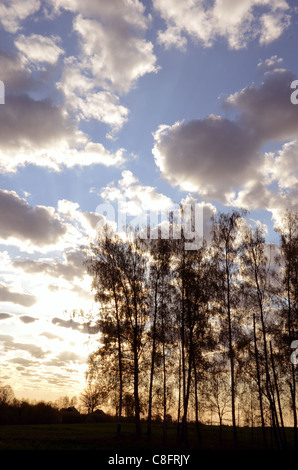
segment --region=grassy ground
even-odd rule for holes
[[[152,439],[149,443],[146,434],[146,428],[144,423],[143,435],[136,440],[133,424],[127,423],[123,424],[123,430],[121,438],[115,438],[115,423],[86,424],[31,425],[12,425],[0,426],[0,450],[12,451],[23,450],[46,450],[51,451],[56,450],[103,451],[107,453],[124,452],[136,452],[140,453],[148,451],[160,452],[179,452],[194,451],[198,450],[198,440],[195,427],[189,424],[188,441],[188,447],[177,441],[177,428],[173,425],[168,426],[167,440],[165,444],[162,443],[162,425],[153,425]],[[202,440],[200,449],[205,451],[234,450],[232,428],[226,427],[223,430],[222,442],[219,438],[219,428],[214,426],[202,426],[201,431]],[[255,451],[264,450],[261,429],[238,428],[238,450],[251,450]],[[270,429],[267,429],[268,450],[275,450]],[[292,450],[293,434],[292,429],[287,429],[287,438],[290,450]]]

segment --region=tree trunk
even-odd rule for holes
[[[233,436],[234,442],[237,443],[237,431],[236,421],[235,398],[235,386],[234,363],[234,351],[232,339],[232,333],[231,310],[230,286],[230,274],[228,264],[228,250],[226,246],[226,270],[227,292],[227,304],[228,326],[229,348],[230,365],[231,383],[231,390],[232,410],[232,414]]]
[[[283,417],[279,391],[275,366],[272,348],[272,344],[270,340],[270,350],[272,367],[274,380],[277,397],[278,404],[279,410],[279,414],[281,423],[282,431],[282,439],[283,447],[287,449],[287,442],[285,432]]]
[[[258,391],[260,410],[262,427],[263,439],[265,447],[267,447],[267,441],[266,434],[264,417],[263,404],[262,396],[261,381],[260,375],[259,360],[259,355],[257,343],[256,326],[256,322],[255,313],[253,313],[253,327],[254,341],[255,357],[256,367],[257,379]]]
[[[133,350],[134,356],[134,390],[135,412],[135,416],[136,434],[138,437],[141,433],[140,408],[139,393],[139,368],[138,357],[137,336],[137,324],[134,330],[134,352]]]
[[[152,417],[152,397],[153,389],[154,371],[155,365],[156,343],[156,332],[157,310],[157,281],[156,279],[155,290],[155,303],[154,307],[153,330],[153,338],[151,358],[151,363],[150,380],[149,391],[148,410],[147,431],[147,435],[149,440],[151,439],[152,431],[151,425]]]
[[[117,432],[117,436],[120,437],[121,433],[122,412],[123,396],[123,381],[122,360],[121,338],[120,321],[118,307],[117,298],[115,298],[116,317],[117,319],[117,331],[118,353],[118,357],[119,379],[119,408],[118,413]]]
[[[199,449],[201,446],[201,439],[202,439],[200,427],[199,418],[199,413],[198,394],[198,381],[196,363],[195,358],[194,356],[193,361],[194,376],[195,394],[195,419],[198,444]]]

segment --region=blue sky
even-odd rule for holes
[[[283,0],[192,0],[185,2],[178,0],[85,0],[0,0],[0,78],[5,86],[5,104],[0,105],[0,342],[1,368],[0,383],[10,383],[18,397],[55,399],[61,395],[77,395],[83,390],[87,356],[97,340],[78,318],[71,319],[72,309],[96,312],[80,246],[95,238],[97,225],[102,219],[98,209],[102,203],[116,206],[119,199],[127,203],[128,215],[133,217],[147,210],[168,209],[172,204],[193,200],[202,207],[206,218],[216,211],[243,208],[250,210],[249,219],[266,224],[269,242],[278,240],[274,229],[280,224],[286,208],[297,210],[298,107],[291,103],[291,82],[298,78],[297,46],[298,42],[298,12],[294,2]]]

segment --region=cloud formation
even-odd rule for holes
[[[64,53],[64,51],[59,45],[60,38],[56,36],[47,37],[37,34],[31,34],[29,37],[22,34],[17,37],[17,38],[14,42],[16,47],[22,54],[23,61],[33,64],[35,66],[40,63],[44,63],[55,64],[59,58],[60,55]]]
[[[231,49],[245,48],[250,41],[257,39],[262,46],[277,39],[290,24],[290,8],[288,2],[284,0],[216,0],[212,2],[207,2],[203,0],[192,0],[188,2],[182,2],[178,0],[153,0],[153,6],[166,23],[166,29],[159,31],[158,40],[167,48],[173,46],[184,49],[187,43],[187,38],[198,41],[205,47],[211,47],[217,39],[224,38]]]
[[[65,261],[64,263],[52,261],[46,261],[27,259],[17,260],[13,261],[12,266],[18,269],[21,269],[27,273],[32,274],[42,274],[50,276],[56,279],[60,277],[68,281],[72,281],[76,278],[82,278],[85,274],[85,269],[83,263],[85,259],[82,251],[72,251],[65,254]]]
[[[297,138],[298,120],[297,110],[290,101],[290,84],[294,77],[290,71],[280,68],[280,61],[273,57],[271,61],[266,63],[267,69],[263,82],[259,85],[251,85],[228,97],[222,104],[224,111],[234,113],[234,119],[213,114],[203,119],[178,122],[173,125],[161,125],[154,134],[155,144],[153,150],[155,161],[162,174],[171,184],[196,193],[208,200],[213,199],[225,204],[240,204],[248,208],[264,207],[270,210],[277,204],[285,205],[289,193],[293,196],[297,184],[296,141],[287,142]],[[283,148],[277,155],[264,153],[264,146],[271,142],[281,143],[286,142]],[[268,187],[274,181],[278,183],[281,192],[274,194]],[[288,193],[281,189],[288,189]]]
[[[0,5],[0,21],[4,29],[10,33],[16,33],[21,27],[21,22],[38,11],[41,5],[40,0],[3,0]]]
[[[79,47],[74,56],[67,53],[61,38],[57,35],[29,34],[19,34],[14,40],[15,51],[10,55],[0,50],[0,65],[4,71],[1,79],[6,83],[6,104],[1,111],[0,122],[0,173],[13,172],[29,164],[45,167],[56,171],[77,166],[88,166],[96,164],[108,166],[120,166],[126,161],[125,150],[120,148],[110,152],[102,142],[94,141],[80,129],[80,125],[92,121],[103,124],[108,128],[106,137],[115,139],[115,135],[128,119],[129,109],[121,103],[120,96],[130,91],[139,79],[146,74],[158,71],[153,50],[153,44],[144,37],[149,21],[143,4],[137,0],[128,2],[121,0],[117,1],[117,9],[108,2],[70,2],[66,0],[47,0],[41,13],[50,22],[65,10],[70,11],[73,16],[73,28],[71,34],[74,40],[78,41]],[[5,2],[0,8],[2,23],[9,32],[17,33],[21,28],[22,20],[39,10],[42,4],[38,1],[28,0],[24,2],[13,0],[10,4]],[[58,60],[63,56],[64,61]]]
[[[37,321],[37,318],[29,316],[30,315],[24,315],[19,317],[22,322],[26,324],[35,323],[33,322]]]
[[[142,185],[136,176],[135,177],[131,171],[127,170],[122,172],[122,179],[120,179],[116,185],[112,183],[101,189],[100,195],[105,202],[114,203],[120,202],[123,211],[132,216],[139,215],[145,211],[151,210],[153,211],[166,210],[170,208],[173,204],[170,198],[158,192],[155,187]]]
[[[37,298],[34,296],[29,294],[16,292],[11,290],[10,288],[4,285],[0,284],[0,302],[7,302],[17,304],[26,307],[30,307],[33,305],[37,302]]]
[[[51,4],[55,15],[59,14],[64,10],[70,10],[73,15],[73,32],[78,38],[80,47],[77,55],[66,57],[60,80],[56,85],[64,97],[64,109],[69,115],[79,121],[92,119],[110,126],[111,132],[107,132],[107,137],[114,138],[115,133],[121,128],[128,118],[129,110],[120,103],[120,96],[129,92],[135,85],[138,79],[149,73],[157,72],[156,57],[153,50],[153,44],[144,37],[150,21],[146,15],[143,3],[137,0],[126,1],[118,0],[112,3],[105,0],[100,2],[88,1],[84,2],[63,0],[51,0]]]
[[[66,233],[66,229],[61,222],[58,217],[51,208],[42,206],[31,207],[25,199],[21,198],[13,191],[0,190],[0,239],[9,241],[15,239],[21,242],[28,242],[41,247],[47,245],[54,244]]]

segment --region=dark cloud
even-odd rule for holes
[[[0,149],[18,149],[24,146],[27,148],[28,144],[36,146],[45,147],[52,144],[56,141],[71,135],[72,130],[62,113],[61,108],[54,106],[50,100],[35,100],[24,94],[22,95],[6,95],[5,106],[1,108],[0,121]]]
[[[13,262],[13,267],[20,268],[25,271],[32,274],[36,274],[43,273],[55,277],[62,277],[68,281],[72,281],[76,277],[80,278],[84,275],[86,271],[83,265],[85,259],[83,253],[80,251],[73,251],[65,254],[66,261],[65,263],[55,262],[51,263],[43,261],[37,261],[29,259],[27,260],[17,260]]]
[[[21,343],[17,342],[14,341],[13,337],[12,337],[8,335],[2,335],[2,341],[4,342],[4,346],[6,351],[25,351],[29,353],[29,354],[37,359],[41,359],[45,357],[47,353],[40,347],[34,344]],[[0,339],[1,341],[1,336]]]
[[[77,330],[83,333],[90,334],[94,334],[98,333],[99,329],[96,325],[92,325],[89,323],[82,323],[76,322],[72,319],[68,320],[64,320],[56,317],[52,319],[52,323],[59,326],[67,328],[70,328],[74,330]]]
[[[6,313],[0,313],[0,320],[4,320],[8,318],[11,318],[13,315]]]
[[[65,367],[67,366],[71,363],[76,363],[76,364],[85,362],[85,360],[80,356],[73,352],[69,351],[64,351],[60,353],[59,353],[57,357],[52,358],[44,364],[48,366],[59,367]]]
[[[239,92],[232,95],[223,103],[225,109],[233,109],[239,112],[239,121],[251,134],[252,132],[260,143],[272,140],[278,140],[289,139],[297,136],[298,132],[298,117],[297,108],[290,102],[291,89],[290,85],[296,77],[290,71],[283,69],[275,69],[271,72],[266,74],[263,83],[259,86],[248,86]]]
[[[20,319],[23,323],[27,324],[37,321],[37,318],[31,317],[32,316],[23,315],[25,316],[21,316]]]
[[[0,286],[0,302],[8,302],[15,303],[21,305],[25,307],[29,307],[33,305],[33,304],[37,302],[37,298],[34,296],[27,294],[21,294],[16,292],[12,292],[8,287],[1,285]]]
[[[253,135],[246,129],[237,123],[218,116],[209,116],[204,119],[178,123],[171,127],[161,128],[155,135],[156,142],[154,152],[157,165],[161,168],[164,177],[174,185],[178,185],[185,189],[193,187],[203,196],[211,198],[221,199],[226,192],[231,192],[246,181],[248,177],[255,176],[257,167],[260,163],[260,156],[258,152],[258,143]]]
[[[8,362],[16,364],[21,364],[19,365],[29,367],[35,366],[39,363],[36,361],[29,360],[22,357],[15,357],[17,358],[9,359]]]
[[[41,335],[39,336],[43,336],[47,338],[48,339],[53,340],[58,339],[59,341],[63,341],[63,338],[59,337],[59,336],[49,332],[44,332],[39,334]]]
[[[19,197],[15,192],[11,191],[0,190],[0,237],[3,239],[16,238],[22,241],[30,241],[39,246],[43,246],[57,242],[60,237],[65,234],[66,229],[50,209],[42,206],[33,207],[28,204],[26,200]]]
[[[8,335],[0,335],[0,341],[6,342],[10,342],[13,341],[14,338],[12,336]]]
[[[264,175],[265,158],[262,153],[264,145],[271,141],[282,141],[298,137],[298,115],[296,107],[291,104],[290,97],[291,92],[290,85],[294,77],[292,73],[286,70],[277,68],[272,71],[266,73],[264,81],[259,86],[252,85],[228,97],[223,103],[223,108],[226,112],[230,110],[234,115],[233,120],[225,117],[211,115],[203,119],[186,122],[178,122],[171,126],[160,126],[155,135],[155,145],[153,151],[156,163],[160,169],[163,176],[173,185],[177,185],[182,189],[197,192],[206,199],[212,198],[225,204],[230,202],[238,191],[263,179]],[[265,187],[263,185],[262,194],[264,198]]]
[[[64,320],[56,317],[52,319],[52,323],[59,326],[67,328],[72,328],[70,329],[76,330],[80,329],[81,324],[71,319],[69,320]]]
[[[4,83],[6,92],[18,91],[18,93],[23,90],[28,90],[33,89],[34,86],[30,76],[31,76],[30,72],[25,69],[23,64],[18,56],[10,56],[4,52],[5,51],[0,50],[0,61],[1,79]]]

